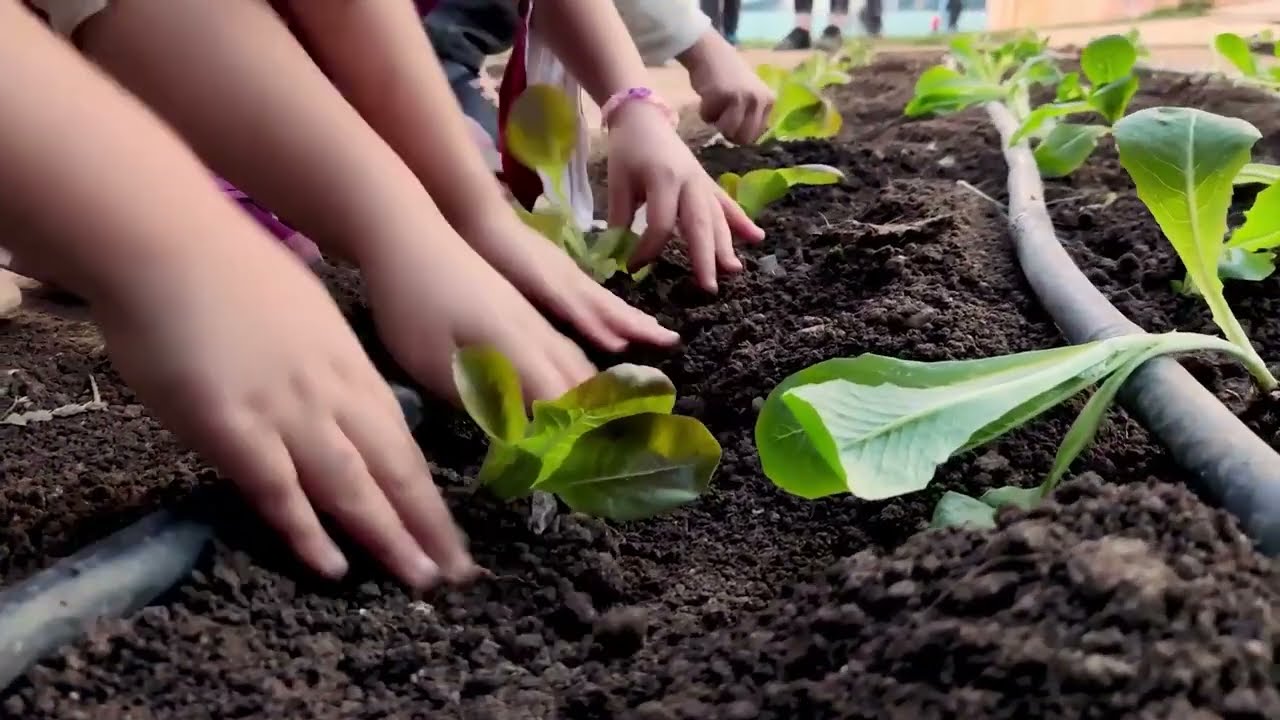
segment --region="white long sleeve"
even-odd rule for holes
[[[647,65],[660,65],[689,49],[711,26],[711,21],[701,10],[696,0],[615,0],[616,7],[642,57]]]

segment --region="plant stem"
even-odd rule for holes
[[[1280,383],[1270,371],[1267,365],[1257,352],[1238,320],[1227,307],[1224,312],[1214,313],[1217,323],[1227,339],[1238,351],[1234,354],[1246,367],[1255,378],[1263,390],[1270,392],[1280,387]]]

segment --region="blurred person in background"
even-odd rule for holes
[[[812,47],[829,52],[839,50],[843,43],[843,28],[848,24],[849,0],[831,0],[827,24],[815,42],[812,36],[813,0],[794,0],[795,26],[774,48],[778,50],[804,50]],[[867,33],[872,36],[879,36],[882,31],[882,0],[867,0],[857,16]]]

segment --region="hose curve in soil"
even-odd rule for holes
[[[160,510],[60,561],[24,581],[0,591],[0,690],[5,689],[38,661],[85,634],[98,621],[126,616],[138,611],[187,578],[215,533],[211,524],[176,511]],[[411,430],[424,418],[422,396],[410,389],[393,383],[392,389]]]
[[[1154,358],[1133,373],[1120,392],[1121,404],[1168,448],[1174,460],[1191,473],[1193,490],[1237,517],[1246,532],[1268,556],[1280,555],[1280,456],[1172,358]],[[1005,106],[990,103],[986,109],[999,133],[1008,168],[1009,220],[1019,263],[1036,296],[1070,342],[1079,343],[1145,331],[1120,313],[1078,268],[1058,240],[1044,200],[1043,184],[1030,147],[1023,141],[1010,148],[1008,141],[1018,127],[1015,119]]]

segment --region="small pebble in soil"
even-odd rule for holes
[[[777,257],[773,255],[765,255],[758,260],[758,267],[760,272],[771,277],[782,277],[786,275],[786,270],[780,265]]]

